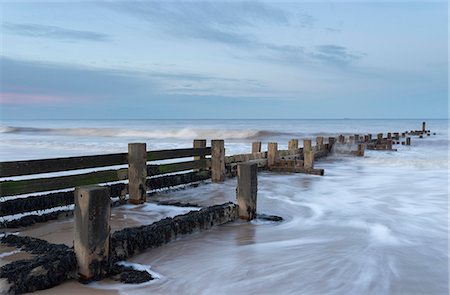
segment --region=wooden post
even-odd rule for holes
[[[252,153],[260,153],[261,151],[261,142],[259,141],[257,142],[253,142],[252,145]]]
[[[406,139],[406,145],[411,145],[411,139],[412,138],[408,137]]]
[[[278,160],[279,155],[278,154],[278,150],[277,143],[275,142],[269,142],[268,145],[268,154],[267,152],[268,166],[270,167],[275,165]]]
[[[147,193],[146,181],[147,177],[147,160],[146,143],[129,143],[128,146],[128,177],[129,181],[128,185],[129,199],[129,203],[134,204],[141,204],[146,201]]]
[[[307,169],[313,169],[314,167],[314,154],[312,150],[311,141],[310,139],[304,139],[303,142],[303,146],[304,164],[304,168]]]
[[[358,144],[357,156],[363,157],[364,155],[365,149],[365,145],[360,143],[361,144]]]
[[[74,216],[75,224],[74,249],[77,261],[79,275],[81,281],[97,280],[102,278],[108,270],[109,262],[110,221],[111,213],[110,188],[96,185],[91,186],[77,187],[74,194],[75,198]]]
[[[298,150],[298,139],[291,139],[288,143],[288,150],[292,150],[290,151],[295,150],[293,151]]]
[[[306,151],[311,151],[312,149],[312,143],[310,139],[304,139],[303,142],[303,149],[304,153]]]
[[[339,135],[338,139],[338,143],[342,143],[342,145],[345,141],[345,136],[341,134],[342,135]]]
[[[378,135],[377,133],[377,143],[380,144],[382,143],[383,139],[383,133],[379,133]]]
[[[355,143],[358,143],[360,141],[360,137],[359,134],[355,134],[354,137]]]
[[[331,151],[333,147],[335,140],[335,138],[333,137],[329,137],[328,140],[328,147],[329,151]]]
[[[389,131],[389,133],[387,133],[387,139],[392,139],[392,135]]]
[[[250,221],[256,218],[257,198],[257,163],[242,163],[238,164],[237,171],[237,184],[236,195],[239,212],[239,217],[244,220]]]
[[[205,148],[206,146],[206,139],[194,139],[193,142],[193,148]],[[198,160],[204,160],[207,158],[204,156],[194,156],[194,158],[193,159],[197,161]],[[194,169],[195,172],[199,172],[200,171],[205,169]]]
[[[225,178],[225,155],[224,140],[211,140],[211,174],[212,182],[223,182]]]
[[[320,137],[316,137],[316,145],[319,146],[323,146],[324,139],[321,135]]]
[[[388,150],[392,150],[392,145],[393,147],[392,140],[390,139],[388,139],[386,143],[387,147]]]
[[[426,132],[426,122],[424,122],[426,121],[422,122],[422,132]]]
[[[369,142],[369,136],[368,135],[364,135],[364,142],[367,143]]]

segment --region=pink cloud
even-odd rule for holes
[[[70,97],[64,96],[55,95],[37,94],[17,93],[5,92],[0,92],[0,103],[10,105],[31,105],[48,104],[66,102],[71,101]]]

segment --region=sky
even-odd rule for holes
[[[125,1],[79,1],[75,2],[53,1],[44,2],[0,1],[0,28],[1,32],[0,63],[0,116],[4,119],[165,119],[185,118],[208,119],[256,118],[260,119],[291,118],[448,118],[449,107],[448,44],[448,2],[426,2],[398,1],[394,2],[334,1],[316,3],[301,1],[280,2],[266,1]]]

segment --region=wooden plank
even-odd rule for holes
[[[211,155],[211,149],[210,147],[207,147],[203,148],[191,148],[181,149],[163,150],[151,151],[147,152],[147,160],[149,161],[164,160],[171,159],[188,157],[197,156],[202,156]]]
[[[114,154],[100,155],[75,157],[59,158],[36,160],[5,162],[0,162],[0,177],[6,177],[26,175],[73,170],[80,169],[101,167],[126,164],[127,162],[127,153],[120,153],[118,154]]]
[[[147,186],[149,190],[153,190],[186,184],[206,180],[211,178],[210,171],[202,171],[200,172],[192,172],[180,174],[172,175],[161,176],[147,179]]]
[[[281,167],[273,166],[268,169],[272,172],[281,172],[296,173],[300,173],[316,175],[323,176],[324,174],[324,169],[305,168],[301,167]]]
[[[36,192],[48,191],[61,189],[72,188],[78,186],[88,185],[102,183],[125,180],[127,179],[127,169],[98,171],[89,173],[56,177],[13,181],[4,181],[0,182],[0,196],[7,196],[24,194]]]
[[[209,168],[211,165],[211,159],[206,159],[204,160],[198,160],[181,162],[158,165],[147,165],[147,174],[148,176],[164,174],[178,172],[187,170],[200,169]]]
[[[31,196],[25,198],[21,198],[11,199],[6,201],[0,202],[0,217],[4,216],[33,211],[49,209],[51,208],[70,205],[74,203],[74,190],[62,192],[58,192],[41,195],[37,195]],[[127,189],[127,184],[119,183],[106,186],[110,188],[112,197],[125,196]]]

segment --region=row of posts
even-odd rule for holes
[[[110,189],[103,186],[94,185],[75,188],[75,207],[74,211],[75,221],[74,249],[77,258],[78,272],[82,281],[87,281],[103,277],[106,273],[109,263],[110,241],[109,237],[110,231],[111,206],[110,201]],[[128,148],[128,174],[129,182],[128,186],[129,196],[129,202],[133,204],[140,204],[146,201],[147,189],[146,185],[147,175],[147,152],[145,143],[129,143]],[[236,195],[239,217],[248,221],[256,218],[257,180],[257,163],[239,163],[237,171],[237,184]],[[225,178],[225,155],[224,140],[211,140],[211,177],[213,182],[222,182]],[[313,167],[314,155],[311,145],[311,140],[304,140],[304,149],[305,167]],[[268,145],[268,165],[274,165],[278,158],[278,144],[271,141]],[[194,140],[193,148],[206,148],[206,140]],[[261,153],[261,142],[253,142],[252,147],[252,153]],[[289,150],[298,150],[298,139],[289,141]],[[194,160],[203,160],[206,156],[196,156]],[[323,146],[323,138],[318,140],[318,145]]]

